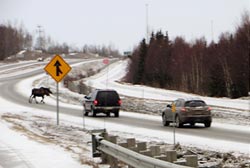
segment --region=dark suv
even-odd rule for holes
[[[212,122],[211,109],[204,101],[198,98],[189,98],[185,99],[181,98],[176,100],[170,105],[167,105],[167,108],[164,109],[162,113],[162,122],[164,126],[168,126],[170,122],[176,122],[176,127],[182,127],[184,124],[189,123],[192,127],[193,125],[194,127],[195,123],[204,123],[205,127],[210,127]]]
[[[115,117],[119,117],[119,112],[121,104],[121,100],[118,94],[115,90],[103,90],[97,89],[95,90],[87,96],[83,97],[86,99],[83,102],[84,111],[84,115],[86,116],[90,113],[95,117],[97,113],[104,113],[108,116],[110,116],[110,113],[114,113]]]

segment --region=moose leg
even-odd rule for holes
[[[29,98],[29,103],[32,103],[32,94]]]
[[[41,104],[42,102],[44,104],[45,103],[44,100],[44,96],[42,96]]]
[[[36,96],[33,96],[34,100],[35,98],[36,104],[38,104],[38,101],[36,100]]]
[[[32,103],[34,98],[34,95],[32,93],[29,99],[29,103]]]

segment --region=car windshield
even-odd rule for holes
[[[204,101],[198,100],[199,101],[195,100],[191,100],[193,101],[187,101],[185,104],[186,107],[193,107],[206,106],[206,103]]]

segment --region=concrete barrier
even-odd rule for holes
[[[177,152],[174,150],[168,150],[167,152],[166,150],[167,161],[173,163],[175,161],[177,161]]]
[[[137,145],[139,151],[142,151],[147,149],[147,145],[146,142],[138,142]]]
[[[160,146],[150,146],[149,148],[151,152],[152,156],[159,156],[160,154]]]
[[[132,147],[135,147],[136,143],[136,142],[135,138],[129,138],[128,140],[127,138],[128,148]]]
[[[198,167],[198,159],[197,155],[186,155],[184,156],[186,159],[186,166],[194,167]]]
[[[121,151],[125,150],[120,149],[120,147],[112,145],[113,144],[118,144],[118,145],[140,154],[158,159],[162,161],[171,162],[166,164],[168,164],[172,163],[197,168],[198,166],[198,159],[197,155],[185,155],[183,159],[183,157],[177,160],[177,152],[174,150],[169,150],[161,152],[161,146],[157,145],[147,147],[147,143],[145,142],[137,142],[136,144],[136,140],[137,139],[133,138],[126,139],[126,142],[118,143],[118,137],[109,135],[105,131],[102,135],[103,139],[112,143],[112,144],[105,142],[110,145],[108,146],[113,146],[114,151],[110,154],[107,150],[110,150],[107,147],[105,151],[104,149],[100,150],[102,151],[101,155],[102,163],[111,165],[110,166],[110,168],[118,168],[121,163],[123,162],[118,162],[118,159],[120,159],[124,162],[125,161],[128,164],[126,159],[124,161],[124,158],[129,159],[129,156],[123,157],[121,158],[120,155],[112,155],[115,151],[116,154],[116,150],[118,147]],[[107,152],[111,155],[109,155],[105,154],[103,151]],[[156,162],[154,161],[155,164],[159,164],[156,159]],[[129,168],[133,168],[132,166],[128,165],[128,167]],[[92,140],[96,137],[92,135]],[[137,155],[132,154],[135,158]],[[135,164],[131,163],[131,165],[135,166]],[[128,150],[127,153],[131,153]],[[99,143],[95,144],[93,145],[99,145],[97,144]],[[100,142],[104,143],[103,141]],[[182,167],[184,166],[179,166]]]

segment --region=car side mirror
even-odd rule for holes
[[[86,96],[83,97],[86,99],[90,99],[90,97]]]
[[[168,108],[172,108],[172,106],[168,104],[167,106]]]

